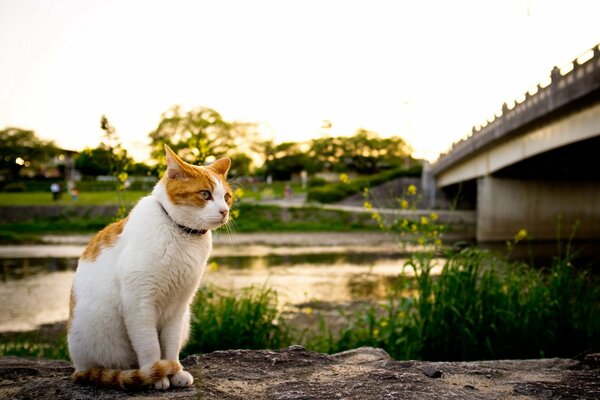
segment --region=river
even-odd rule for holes
[[[266,286],[277,290],[281,305],[295,305],[315,300],[338,303],[383,296],[391,279],[401,273],[406,254],[391,238],[377,233],[300,233],[296,234],[279,234],[216,236],[212,257],[203,281],[221,288],[234,290],[250,286]],[[68,318],[69,293],[78,257],[82,252],[89,237],[46,237],[49,244],[35,245],[0,246],[0,262],[2,266],[2,279],[0,283],[0,332],[32,330],[40,325],[63,321]]]

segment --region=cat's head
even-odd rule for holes
[[[233,195],[226,177],[232,161],[228,158],[221,158],[206,166],[196,166],[186,163],[165,144],[167,169],[163,178],[165,193],[170,203],[168,209],[169,214],[176,223],[194,229],[202,229],[211,230],[227,223]]]

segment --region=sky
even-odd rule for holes
[[[148,157],[148,133],[155,129],[163,113],[176,104],[186,109],[202,106],[213,108],[227,120],[258,123],[265,138],[277,141],[300,141],[323,136],[351,135],[361,128],[387,136],[401,136],[412,146],[415,156],[432,160],[499,110],[504,102],[511,102],[548,77],[553,65],[564,65],[600,42],[600,2],[593,0],[455,0],[451,1],[307,0],[299,1],[109,0],[0,0],[0,130],[10,126],[34,130],[37,135],[72,151],[99,145],[101,139],[100,118],[104,113],[138,162]],[[323,128],[323,121],[331,121],[331,128]]]

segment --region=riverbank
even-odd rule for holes
[[[69,362],[62,361],[37,360],[11,357],[0,358],[0,398],[51,400],[62,400],[80,398],[93,398],[98,400],[139,398],[156,399],[215,399],[224,400],[257,399],[288,400],[357,399],[449,399],[453,398],[486,400],[509,399],[570,399],[593,400],[600,398],[600,354],[591,354],[581,360],[563,359],[513,360],[466,362],[442,362],[392,361],[384,350],[372,348],[361,348],[332,355],[311,352],[299,346],[293,346],[280,350],[239,350],[219,351],[201,355],[191,355],[183,360],[182,364],[195,378],[194,387],[162,391],[148,390],[133,393],[73,384],[70,377],[73,370]]]

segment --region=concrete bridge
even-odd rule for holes
[[[538,84],[536,88],[526,93],[524,99],[510,107],[504,103],[501,114],[480,128],[474,128],[468,138],[454,144],[451,150],[426,169],[423,185],[434,206],[450,200],[462,208],[475,208],[477,212],[477,241],[496,241],[511,239],[519,229],[526,229],[535,240],[556,240],[559,224],[562,237],[570,235],[574,224],[578,224],[576,239],[600,239],[600,45],[597,45],[562,69],[555,67],[546,86]]]

